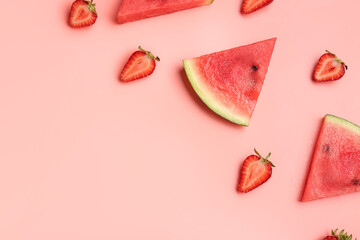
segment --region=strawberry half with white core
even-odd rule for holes
[[[338,229],[334,230],[336,231],[332,230],[331,233],[331,235],[325,237],[323,240],[352,240],[352,235],[349,236],[346,232],[344,234],[344,230],[341,230],[338,235],[337,233]]]
[[[95,5],[92,0],[90,1],[81,0],[77,0],[72,4],[69,21],[70,26],[77,28],[82,27],[89,26],[95,23],[95,22],[97,18],[97,13],[95,7]]]
[[[274,0],[244,0],[241,7],[241,13],[246,14],[252,13],[253,12],[270,4]]]
[[[256,188],[264,183],[271,177],[272,173],[272,167],[275,167],[273,163],[268,160],[271,154],[270,152],[264,159],[254,148],[256,155],[251,155],[246,158],[242,165],[240,174],[240,179],[237,188],[238,191],[244,193],[248,192]]]
[[[314,80],[319,82],[326,81],[332,81],[340,79],[345,73],[345,71],[348,68],[346,64],[334,54],[326,50],[327,53],[323,54],[320,58],[315,68],[314,75]]]
[[[156,65],[156,61],[160,61],[160,57],[155,57],[151,52],[147,51],[146,51],[139,46],[139,51],[135,51],[130,57],[122,71],[120,78],[121,81],[127,82],[143,78],[152,74],[155,69]]]

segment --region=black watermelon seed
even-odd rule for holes
[[[322,147],[323,151],[327,153],[330,153],[330,146],[328,144],[324,144]]]
[[[258,67],[254,65],[250,68],[253,68],[251,69],[255,71],[258,70]]]
[[[353,179],[352,182],[352,184],[356,186],[357,184],[358,186],[360,182],[359,179]]]

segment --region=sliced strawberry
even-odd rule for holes
[[[156,64],[155,60],[160,61],[159,57],[154,57],[154,56],[151,52],[143,50],[139,45],[139,51],[134,52],[130,57],[122,71],[120,78],[121,81],[127,82],[135,80],[146,77],[153,73],[154,69],[155,71]]]
[[[340,231],[338,235],[337,233],[338,229],[337,228],[334,232],[334,230],[331,231],[331,235],[325,237],[323,240],[352,240],[352,235],[349,235],[343,230]]]
[[[80,0],[76,0],[72,5],[71,9],[70,14],[69,22],[70,26],[78,28],[79,27],[89,26],[95,23],[95,22],[97,18],[97,13],[95,7],[95,5],[92,0],[91,1]]]
[[[335,236],[327,236],[322,240],[337,240],[339,239]]]
[[[347,70],[347,65],[334,54],[328,51],[325,51],[328,53],[323,54],[320,58],[315,68],[314,74],[313,76],[315,81],[320,81],[318,82],[327,81],[332,81],[340,79],[345,73],[345,70]]]
[[[271,177],[272,173],[272,167],[276,167],[267,159],[270,157],[271,153],[268,154],[266,158],[263,158],[254,148],[254,150],[257,155],[251,155],[247,157],[243,163],[240,174],[240,179],[237,187],[237,191],[245,193],[250,191],[256,188],[264,183]]]
[[[273,0],[244,0],[241,7],[241,13],[246,14],[252,13],[253,12],[257,10],[270,4]]]

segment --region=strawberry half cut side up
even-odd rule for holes
[[[256,155],[251,155],[246,158],[241,168],[240,175],[240,179],[237,188],[238,192],[246,193],[256,188],[264,183],[271,177],[272,173],[272,167],[275,167],[273,163],[268,160],[271,154],[270,152],[265,159],[254,149]]]
[[[346,64],[334,54],[326,50],[327,53],[323,54],[320,58],[315,68],[314,74],[313,76],[314,80],[319,82],[326,81],[332,81],[340,79],[345,73],[345,71],[348,68]]]
[[[352,235],[349,235],[343,230],[340,231],[338,235],[337,233],[338,229],[336,229],[331,231],[331,235],[330,236],[326,236],[323,240],[352,240]],[[357,240],[356,238],[355,240]]]
[[[270,4],[274,0],[244,0],[241,7],[241,13],[246,14],[252,13],[253,12]]]
[[[95,5],[92,0],[90,1],[80,0],[76,0],[72,5],[71,9],[70,14],[69,22],[70,26],[77,28],[82,27],[89,26],[95,23],[97,18],[97,13],[95,7]]]
[[[146,51],[139,46],[139,51],[135,51],[130,57],[122,71],[120,76],[120,80],[124,82],[127,82],[143,78],[152,74],[155,69],[156,65],[156,61],[160,61],[160,57],[155,57],[151,52],[147,51]]]

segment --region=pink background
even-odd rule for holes
[[[241,0],[215,0],[212,5],[122,25],[115,23],[119,0],[97,1],[98,21],[91,28],[73,29],[66,24],[72,0],[2,1],[0,20],[1,37],[0,124],[0,240],[86,240],[145,239],[168,240],[310,239],[319,240],[333,228],[343,228],[360,238],[360,192],[306,203],[299,202],[316,138],[323,116],[328,113],[334,114],[360,124],[360,52],[359,15],[360,1],[316,0],[291,1],[287,0],[276,0],[266,8],[247,16],[239,15]],[[249,127],[243,127],[227,122],[206,108],[191,88],[184,74],[181,60],[266,39],[278,37],[268,73]],[[255,146],[264,155],[272,151],[271,159],[276,165],[272,177],[265,185],[245,195],[236,193],[235,188],[240,164]],[[162,58],[153,75],[145,79],[127,84],[118,83],[118,77],[125,62],[139,44]],[[314,65],[325,49],[333,51],[348,64],[349,69],[340,81],[317,84],[310,80]]]

